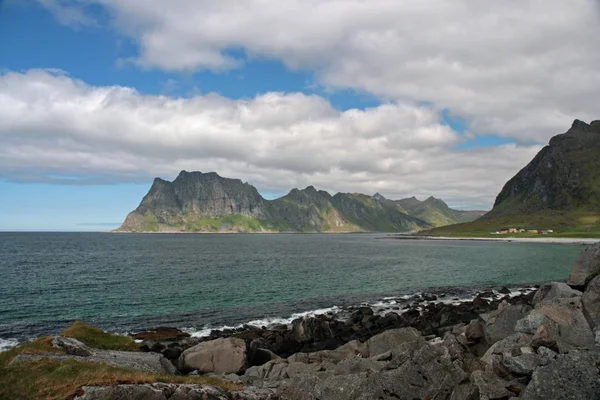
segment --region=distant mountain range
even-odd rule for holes
[[[473,220],[482,215],[484,211],[464,211],[452,210],[441,200],[431,197],[424,201],[413,198],[394,201],[377,194],[373,196],[357,193],[338,193],[332,196],[327,191],[318,191],[312,186],[302,189],[293,189],[286,196],[273,200],[266,200],[260,195],[255,187],[238,179],[223,178],[214,172],[207,173],[182,171],[172,183],[156,177],[151,188],[136,210],[130,213],[121,227],[116,231],[129,232],[363,232],[367,231],[388,232],[405,232],[416,231],[446,224]]]
[[[576,119],[568,131],[553,137],[547,145],[536,155],[534,159],[505,184],[497,197],[492,210],[476,221],[462,225],[446,226],[431,232],[442,234],[456,232],[487,232],[510,227],[518,227],[530,230],[548,230],[583,233],[600,231],[600,120],[588,124]]]

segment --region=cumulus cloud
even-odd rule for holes
[[[172,0],[167,3],[159,0],[91,0],[110,9],[115,28],[137,41],[141,47],[135,61],[139,66],[175,71],[205,69],[220,70],[240,67],[245,60],[231,56],[231,50],[243,49],[249,57],[264,57],[281,60],[290,67],[314,70],[322,84],[335,88],[357,88],[385,99],[427,102],[463,117],[474,131],[510,137],[524,143],[545,142],[548,134],[562,128],[575,118],[587,120],[597,118],[596,97],[600,81],[600,8],[597,0],[452,0],[286,0]],[[52,0],[51,4],[58,2],[72,4],[73,0]]]
[[[505,181],[529,161],[541,147],[511,145],[473,150],[455,150],[464,137],[442,123],[439,113],[427,106],[391,103],[364,110],[337,111],[325,98],[299,93],[265,93],[250,99],[234,100],[214,94],[183,98],[139,94],[135,89],[117,86],[103,87],[93,86],[58,71],[31,70],[24,73],[8,72],[0,77],[0,176],[19,181],[65,181],[75,184],[113,182],[147,182],[152,175],[172,179],[181,169],[219,172],[224,177],[238,177],[255,185],[263,192],[284,193],[294,187],[304,187],[311,184],[326,190],[371,193],[378,191],[393,198],[410,195],[434,195],[453,203],[479,207],[490,206]]]

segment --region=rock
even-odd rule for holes
[[[198,400],[202,399],[213,400],[275,400],[280,398],[272,390],[266,389],[247,388],[240,391],[228,391],[224,389],[212,386],[203,385],[181,384],[168,384],[157,383],[153,384],[146,384],[132,385],[132,384],[108,386],[83,386],[74,399],[77,400],[168,400]]]
[[[179,369],[183,372],[196,369],[204,373],[209,372],[213,372],[218,374],[239,373],[244,371],[246,367],[246,344],[244,340],[237,338],[230,337],[228,338],[221,338],[201,343],[184,351],[180,357],[178,363]]]
[[[540,347],[537,349],[537,353],[540,357],[540,365],[547,365],[555,359],[558,355],[558,353],[554,351],[547,347]]]
[[[501,294],[507,295],[512,293],[511,292],[506,286],[503,286],[499,291],[500,295]]]
[[[470,383],[465,383],[467,384],[462,384],[456,387],[453,392],[449,400],[480,400],[480,396],[478,387]]]
[[[138,400],[167,400],[167,397],[162,389],[153,385],[143,384],[145,385],[126,385],[104,386],[83,386],[78,394],[74,399],[79,400],[127,400],[131,399]]]
[[[574,287],[581,288],[588,284],[600,271],[600,243],[598,243],[588,248],[580,254],[575,263],[574,267],[568,280],[567,284]]]
[[[548,332],[549,337],[556,341],[560,351],[563,352],[573,349],[592,349],[595,345],[595,338],[586,319],[583,314],[581,308],[581,302],[579,298],[572,298],[568,299],[556,299],[555,303],[540,305],[524,318],[518,321],[515,327],[515,331],[531,334],[536,332],[539,327],[544,325]]]
[[[468,341],[477,343],[478,342],[485,340],[485,333],[482,325],[478,320],[473,320],[467,326],[465,330],[465,335]]]
[[[263,338],[259,338],[251,341],[251,342],[248,348],[248,366],[254,366],[261,365],[271,360],[274,360],[280,358],[275,354],[273,352],[273,346]]]
[[[514,349],[523,347],[527,347],[531,342],[533,336],[521,333],[514,333],[499,341],[492,345],[482,357],[481,359],[484,363],[489,364],[493,364],[493,357],[496,355],[512,354]]]
[[[344,359],[355,357],[368,357],[369,355],[368,349],[366,344],[364,344],[357,340],[353,340],[335,349],[335,351],[341,355]]]
[[[21,354],[12,360],[10,364],[43,359],[68,360],[68,359],[81,362],[102,363],[122,368],[126,368],[144,372],[162,375],[176,375],[177,371],[173,364],[161,354],[153,353],[101,350],[89,348],[92,354],[86,357],[64,354],[51,353],[39,354]]]
[[[515,324],[526,315],[531,310],[530,306],[518,304],[519,305],[512,305],[503,300],[496,310],[489,313],[481,314],[480,317],[484,322],[483,326],[487,343],[492,344],[510,335],[514,332]]]
[[[69,355],[73,355],[83,357],[87,357],[93,354],[90,348],[86,345],[80,341],[73,338],[69,338],[60,336],[54,336],[52,339],[52,343],[53,347],[57,348],[62,349]]]
[[[456,386],[468,378],[467,374],[449,359],[439,356],[433,346],[425,343],[419,350],[408,350],[404,361],[397,369],[381,371],[381,373],[369,375],[359,387],[354,390],[356,400],[389,399],[444,399],[450,397]]]
[[[531,381],[520,397],[525,400],[537,400],[558,399],[581,400],[600,399],[600,382],[597,364],[600,360],[598,353],[592,352],[571,351],[567,354],[558,355],[555,360],[544,366],[537,368],[532,375]]]
[[[588,285],[582,297],[583,314],[593,331],[597,331],[600,330],[600,276],[596,276]]]
[[[564,298],[579,297],[583,294],[579,291],[573,289],[565,283],[561,282],[551,282],[541,286],[535,294],[532,301],[532,305],[545,304],[549,304],[553,302],[557,299]]]
[[[323,350],[319,351],[310,353],[298,353],[294,354],[287,359],[288,363],[299,362],[308,364],[313,363],[329,362],[335,364],[336,364],[344,359],[348,358],[348,354],[334,350]]]
[[[366,344],[368,351],[369,357],[374,357],[393,349],[405,343],[409,342],[426,343],[420,332],[413,328],[400,328],[398,329],[389,330],[374,336],[367,341]]]
[[[273,352],[281,357],[285,358],[290,356],[301,350],[302,345],[295,339],[287,337],[286,338],[279,336],[273,346]]]
[[[472,373],[470,378],[473,385],[477,387],[481,398],[490,400],[501,399],[503,400],[513,396],[511,392],[507,390],[509,383],[501,379],[497,376],[491,373],[483,371],[476,371]]]
[[[182,349],[175,347],[170,347],[165,349],[162,353],[167,359],[172,360],[178,360],[178,359],[182,353]]]
[[[249,381],[254,381],[258,379],[265,380],[281,380],[285,379],[289,377],[287,372],[288,364],[284,362],[272,361],[267,363],[260,366],[256,366],[248,368],[243,376],[243,379]]]
[[[335,400],[347,400],[355,397],[360,386],[366,379],[367,375],[363,373],[364,374],[353,374],[332,376],[325,379],[317,386],[319,386],[316,391],[320,394],[320,399]]]
[[[190,334],[182,331],[176,328],[170,327],[159,327],[153,330],[141,332],[131,335],[135,339],[139,340],[160,341],[174,341],[190,337]]]
[[[332,370],[335,375],[344,375],[357,374],[365,372],[369,373],[374,373],[379,372],[383,370],[386,364],[384,361],[379,361],[372,359],[367,358],[367,359],[356,358],[349,360],[344,360],[338,363]]]
[[[558,346],[555,340],[551,338],[549,333],[547,329],[544,325],[541,325],[536,331],[531,342],[531,346],[534,350],[538,350],[543,347],[550,349],[556,352],[559,352]]]
[[[506,369],[510,372],[517,375],[531,375],[536,368],[541,365],[541,360],[539,356],[535,353],[527,353],[516,355],[509,353],[505,353],[503,356],[503,364]]]

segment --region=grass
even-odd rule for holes
[[[81,362],[69,359],[62,360],[44,359],[17,363],[10,366],[8,365],[17,355],[22,354],[63,353],[60,349],[52,348],[51,337],[43,337],[34,341],[23,344],[6,352],[0,353],[0,400],[11,400],[46,399],[53,400],[72,399],[79,391],[82,386],[97,385],[136,384],[161,382],[168,383],[203,384],[217,386],[230,390],[240,390],[241,386],[213,377],[163,376],[96,363]],[[78,339],[84,341],[89,345],[96,343],[103,347],[123,349],[125,341],[115,339],[115,335],[107,334],[94,327],[78,322],[64,331],[72,333]],[[98,331],[104,334],[99,336]]]
[[[63,336],[76,339],[91,347],[99,349],[108,350],[139,351],[139,347],[131,337],[107,333],[96,327],[78,321],[64,330],[62,333]]]
[[[469,223],[451,225],[420,232],[424,235],[458,237],[500,237],[504,238],[543,237],[586,238],[600,238],[600,217],[597,212],[585,210],[567,211],[543,210],[535,213],[527,214],[519,214],[479,219]],[[490,233],[509,227],[515,227],[527,230],[534,229],[541,230],[552,229],[555,233],[547,235],[540,235],[532,233],[525,233],[502,235],[494,235]]]

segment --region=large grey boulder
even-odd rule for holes
[[[530,306],[520,304],[512,305],[503,300],[496,310],[489,313],[480,314],[480,317],[483,322],[483,327],[485,334],[486,342],[490,345],[514,333],[515,324],[531,310]]]
[[[589,352],[571,351],[567,354],[558,355],[555,360],[544,366],[537,368],[533,374],[530,382],[520,397],[525,400],[581,400],[600,399],[600,377],[597,364],[600,360],[597,352]]]
[[[176,375],[177,371],[173,364],[161,354],[151,353],[101,350],[89,348],[91,355],[87,356],[80,356],[65,354],[50,353],[40,354],[21,354],[12,360],[10,364],[43,359],[72,360],[82,362],[101,363],[121,368],[133,369],[139,371],[164,375]]]
[[[571,298],[569,299],[557,299],[554,303],[541,305],[532,311],[525,317],[518,321],[515,327],[515,331],[528,334],[534,334],[542,325],[546,328],[551,339],[555,340],[561,353],[574,349],[593,349],[595,344],[595,339],[588,323],[583,314],[580,298]]]
[[[597,344],[600,344],[600,276],[597,276],[589,283],[582,297],[583,314],[595,335]]]
[[[425,340],[422,336],[419,331],[413,328],[401,328],[389,330],[374,336],[365,343],[368,350],[369,357],[375,357],[391,350],[404,344],[409,343],[424,344]]]
[[[167,384],[157,383],[155,384],[148,384],[130,385],[132,384],[109,386],[83,386],[74,400],[199,400],[203,399],[218,400],[275,400],[279,398],[274,391],[267,389],[246,388],[240,391],[230,391],[217,387],[204,385],[182,384]]]
[[[600,243],[598,243],[588,248],[581,253],[576,261],[573,269],[567,283],[569,285],[577,287],[583,287],[589,283],[600,271]]]
[[[541,286],[535,294],[532,300],[532,305],[545,304],[549,304],[553,302],[557,299],[564,298],[579,297],[583,294],[580,291],[572,289],[570,286],[565,283],[561,282],[551,282]]]
[[[447,399],[459,384],[468,380],[468,375],[457,364],[446,357],[440,357],[434,347],[427,343],[417,350],[408,350],[404,362],[395,369],[369,375],[365,381],[353,392],[357,394],[350,399],[362,400],[383,399],[422,399],[426,398],[435,399]]]
[[[515,333],[497,342],[488,349],[486,353],[482,356],[481,361],[487,364],[491,365],[494,361],[494,357],[498,355],[511,354],[517,349],[529,346],[532,340],[532,336],[527,334],[519,333]]]
[[[318,318],[312,317],[306,318],[299,318],[293,321],[292,322],[292,334],[295,339],[300,342],[321,341],[333,338],[333,333],[327,320],[321,317]]]
[[[67,355],[72,355],[84,357],[90,356],[93,354],[93,350],[89,347],[77,339],[60,336],[55,336],[51,338],[53,347],[61,349],[65,351]]]
[[[470,380],[472,384],[477,387],[481,399],[492,400],[503,400],[513,396],[511,392],[507,390],[509,383],[503,380],[493,373],[484,371],[476,371],[471,374]]]
[[[213,372],[219,374],[228,374],[232,373],[237,374],[245,371],[246,365],[246,354],[247,350],[245,341],[238,338],[228,337],[230,338],[221,338],[201,343],[186,350],[182,353],[178,361],[179,369],[184,372],[196,370],[202,373]]]

